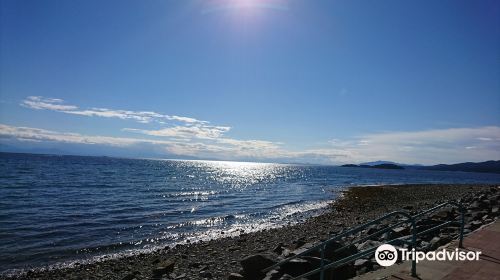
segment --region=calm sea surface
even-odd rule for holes
[[[295,222],[319,211],[333,199],[342,188],[352,185],[410,183],[500,183],[500,175],[492,174],[406,170],[387,170],[275,164],[208,161],[150,160],[98,157],[62,156],[0,153],[0,273],[8,273],[24,268],[66,264],[76,261],[88,261],[104,255],[125,254],[158,248],[170,244],[192,240],[215,238],[226,235],[237,234],[240,230],[251,231]]]

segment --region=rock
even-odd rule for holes
[[[426,251],[429,245],[429,242],[424,241],[420,241],[420,248],[425,251]]]
[[[297,249],[301,247],[305,244],[306,244],[305,240],[304,238],[300,238],[294,241],[293,242],[294,246],[295,244],[295,249]]]
[[[341,248],[344,244],[334,241],[332,241],[327,244],[325,249],[324,256],[328,259],[333,261],[338,260],[357,253],[358,251],[354,245],[351,245],[337,252],[335,252],[336,250]]]
[[[437,212],[431,216],[432,219],[443,220],[447,220],[453,217],[452,211],[451,211],[448,209],[444,209],[442,210]]]
[[[272,270],[268,272],[263,280],[276,280],[280,279],[280,278],[283,274],[283,273],[277,270]]]
[[[296,277],[305,273],[309,271],[311,266],[309,262],[307,260],[299,258],[296,258],[296,259],[289,260],[291,261],[285,263],[280,266],[281,267],[280,271],[286,274]]]
[[[433,237],[429,243],[429,247],[428,245],[429,250],[434,250],[443,245],[444,245],[450,241],[452,239],[447,235],[442,235],[439,237]]]
[[[201,263],[199,262],[192,262],[188,264],[188,267],[192,268],[196,268],[200,267]]]
[[[394,231],[390,230],[386,232],[381,235],[380,234],[379,241],[385,242],[383,241],[386,241],[391,240],[395,238],[396,238],[396,233],[395,235]]]
[[[403,226],[401,227],[397,227],[393,229],[394,234],[398,237],[400,237],[408,235],[411,233],[410,228],[411,227],[407,227]]]
[[[315,246],[315,244],[311,243],[307,243],[305,244],[299,248],[294,250],[290,252],[290,255],[298,255],[303,253],[311,248]],[[319,255],[318,250],[311,252],[305,255],[311,256],[315,255]]]
[[[283,243],[281,243],[277,245],[273,250],[273,252],[279,255],[281,255],[284,250]]]
[[[120,279],[123,280],[131,280],[135,279],[135,275],[134,273],[130,273],[128,274],[122,278]]]
[[[235,273],[231,273],[227,278],[227,280],[243,280],[245,279],[241,274]]]
[[[199,275],[204,278],[212,278],[212,274],[208,271],[200,271]]]
[[[357,268],[368,266],[370,263],[370,261],[366,259],[357,259],[354,264],[354,267]]]
[[[290,250],[285,248],[282,253],[281,255],[285,257],[286,258],[287,258],[292,255],[291,251]]]
[[[368,234],[369,235],[374,233],[378,231],[378,226],[376,225],[373,225],[369,226],[366,230],[366,234]]]
[[[474,220],[478,220],[482,219],[483,216],[488,214],[488,212],[486,211],[478,211],[480,212],[476,212],[472,215],[472,219]]]
[[[367,273],[365,272],[369,272],[368,271],[367,267],[362,267],[358,269],[357,268],[356,275],[358,275],[358,276]]]
[[[478,220],[474,220],[476,221],[472,221],[470,224],[470,229],[473,230],[477,229],[478,228],[482,225],[482,221]]]
[[[154,270],[152,271],[154,276],[159,276],[172,272],[174,268],[175,262],[175,260],[173,259],[168,259],[164,261],[163,261],[158,264],[156,268],[152,269]]]
[[[254,279],[258,278],[262,279],[265,276],[262,270],[277,263],[272,256],[265,254],[259,254],[255,255],[252,255],[245,258],[240,262],[243,269],[244,274],[243,275],[247,278]]]
[[[382,242],[372,240],[368,240],[362,243],[356,246],[358,251],[362,251],[365,250],[382,245]]]

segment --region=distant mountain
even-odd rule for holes
[[[418,168],[420,169],[430,170],[445,171],[456,171],[473,172],[496,173],[500,173],[500,160],[495,161],[491,160],[491,161],[480,162],[476,163],[470,162],[454,164],[440,164],[432,166],[424,166]]]
[[[395,164],[387,163],[383,163],[381,164],[370,165],[364,164],[357,165],[353,164],[349,164],[341,165],[341,167],[349,167],[368,168],[387,169],[406,169],[403,167]]]
[[[383,164],[379,164],[371,166],[371,168],[388,169],[406,169],[403,167],[395,164],[385,163]]]
[[[379,161],[366,162],[358,164],[361,165],[366,165],[371,166],[383,164],[398,164],[396,163],[391,161],[387,161],[377,160]]]
[[[384,164],[391,164],[406,167],[413,167],[424,166],[420,164],[411,164],[399,163],[390,161],[386,161],[378,160],[380,161],[376,161],[360,163],[359,165],[363,165],[374,166]]]

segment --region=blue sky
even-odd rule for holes
[[[5,0],[1,2],[0,119],[0,142],[4,149],[57,150],[80,154],[102,154],[132,156],[178,157],[290,162],[336,163],[388,160],[411,163],[440,163],[500,159],[500,3],[496,1],[388,1],[231,0],[135,1],[39,1]]]

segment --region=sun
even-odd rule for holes
[[[241,16],[249,15],[258,13],[259,10],[279,10],[283,11],[288,9],[285,1],[281,0],[213,0],[215,1],[210,1],[208,5],[202,13],[212,13],[227,12]]]

